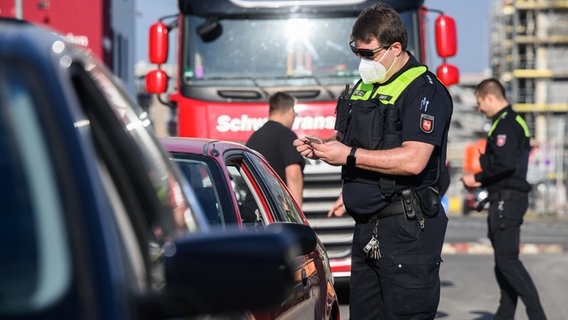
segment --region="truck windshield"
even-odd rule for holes
[[[207,86],[212,85],[244,85],[279,86],[307,84],[343,84],[354,81],[359,78],[358,69],[359,59],[349,50],[348,42],[355,17],[302,18],[294,19],[239,19],[221,20],[222,32],[220,36],[211,42],[204,42],[195,30],[206,20],[201,17],[187,15],[184,19],[183,41],[182,74],[183,83],[187,84]],[[409,32],[409,40],[408,49],[420,59],[415,49],[419,47],[419,40],[416,35],[418,15],[416,10],[401,13]]]

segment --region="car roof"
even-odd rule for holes
[[[60,53],[64,51],[67,54],[80,57],[87,60],[94,58],[86,54],[87,49],[76,46],[70,44],[67,39],[54,30],[42,25],[36,25],[26,21],[8,18],[0,18],[0,55],[22,59],[27,63],[42,64],[47,64],[50,59],[60,58],[55,53]]]
[[[252,149],[251,149],[244,145],[239,143],[228,141],[204,138],[173,137],[164,137],[160,139],[165,149],[169,152],[175,152],[199,154],[214,156],[220,155],[229,150],[235,150],[246,151],[257,154],[262,157],[259,153]],[[220,153],[216,154],[213,150],[216,150]]]
[[[0,62],[29,66],[50,96],[50,113],[58,113],[60,119],[66,119],[70,117],[74,120],[83,118],[77,117],[75,111],[79,110],[79,104],[74,100],[75,96],[70,93],[69,85],[72,78],[70,66],[75,63],[81,64],[86,68],[99,66],[101,71],[112,81],[120,82],[102,61],[91,53],[89,49],[75,45],[54,30],[47,27],[20,20],[8,18],[0,18]],[[204,220],[200,207],[196,206],[191,208],[198,220]],[[75,122],[62,120],[61,125],[65,126],[66,132],[70,132],[68,128],[75,128]],[[192,203],[193,194],[191,190],[186,190],[187,202]],[[182,188],[186,187],[181,173],[177,174]],[[199,223],[200,228],[207,227],[207,223]],[[165,161],[167,155],[161,150],[161,154]],[[115,89],[123,90],[123,86],[119,86]],[[69,148],[69,145],[65,144],[65,148]]]

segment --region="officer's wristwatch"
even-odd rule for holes
[[[351,167],[355,167],[356,165],[356,159],[355,155],[357,148],[358,147],[352,147],[350,153],[347,157],[347,158],[346,162],[347,166]]]

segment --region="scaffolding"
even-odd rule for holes
[[[568,161],[567,123],[568,115],[568,34],[568,1],[560,0],[499,0],[493,8],[491,34],[491,64],[493,76],[500,79],[506,88],[508,96],[515,110],[523,114],[531,130],[533,150],[530,159],[528,179],[533,185],[533,209],[542,214],[567,214],[566,188]]]

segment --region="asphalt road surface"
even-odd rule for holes
[[[462,255],[444,256],[444,262],[441,269],[442,293],[437,319],[458,320],[486,320],[493,319],[493,313],[498,309],[499,291],[493,272],[493,255]],[[541,302],[549,320],[557,320],[566,319],[568,314],[568,301],[566,297],[566,289],[568,289],[568,273],[566,272],[568,264],[568,254],[525,254],[521,256],[521,260],[531,276],[539,292]],[[520,299],[515,316],[515,320],[523,320],[527,319],[525,308]]]
[[[441,299],[436,319],[453,320],[491,320],[498,306],[499,292],[493,270],[493,256],[491,247],[485,235],[486,229],[484,216],[479,215],[471,217],[451,217],[442,257],[444,261],[440,273],[442,285],[441,290]],[[568,319],[568,299],[566,293],[568,286],[568,220],[533,219],[528,217],[522,227],[521,236],[523,244],[520,258],[531,276],[539,292],[541,302],[549,320],[561,320]],[[349,319],[347,291],[338,287],[338,294],[341,299],[341,319]],[[515,317],[516,320],[528,320],[522,300],[519,300]]]

